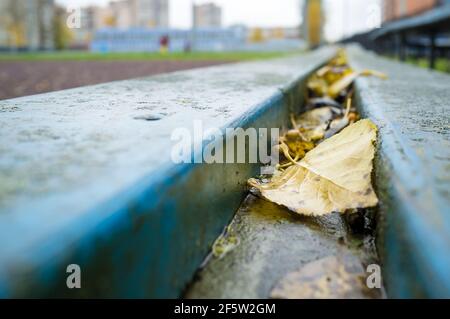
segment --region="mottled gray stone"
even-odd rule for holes
[[[448,274],[450,267],[450,89],[450,75],[416,67],[377,56],[352,46],[349,50],[349,59],[353,67],[359,70],[369,68],[384,72],[390,77],[385,82],[375,78],[361,78],[356,81],[357,101],[364,117],[371,118],[379,127],[378,155],[375,164],[375,181],[380,202],[379,244],[389,296],[396,298],[450,298],[450,278]]]
[[[366,78],[358,80],[366,87],[359,93],[367,104],[376,104],[379,113],[371,112],[370,114],[383,131],[386,126],[391,126],[396,129],[395,133],[400,135],[398,140],[407,143],[406,145],[398,145],[398,150],[412,152],[404,154],[404,160],[420,171],[419,175],[408,176],[412,179],[424,178],[426,180],[416,183],[408,183],[411,192],[431,191],[450,207],[450,76],[446,74],[419,68],[378,57],[372,54],[356,49],[349,49],[351,65],[359,70],[370,68],[386,73],[390,78],[384,82],[376,78]],[[421,187],[425,185],[433,189],[425,189]]]

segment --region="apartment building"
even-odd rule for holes
[[[222,27],[222,8],[213,3],[204,3],[206,4],[193,5],[193,23],[195,28],[205,28]]]
[[[165,28],[169,27],[169,0],[137,0],[137,3],[135,4],[137,12],[137,25],[140,27],[160,27]]]
[[[110,12],[109,13],[112,17],[115,27],[125,29],[125,28],[134,27],[138,25],[137,19],[138,11],[138,0],[121,0],[119,1],[115,1],[110,3],[109,8]]]
[[[432,9],[441,5],[450,4],[450,0],[383,0],[383,21],[388,22],[399,19],[416,15]]]

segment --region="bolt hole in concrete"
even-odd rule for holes
[[[152,121],[157,121],[162,119],[163,117],[162,115],[156,114],[145,114],[147,115],[143,115],[135,116],[134,118],[135,120]]]
[[[225,229],[223,234],[217,239],[210,254],[185,292],[185,298],[228,298],[232,299],[249,298],[301,299],[328,298],[334,299],[349,298],[366,298],[375,299],[386,297],[379,277],[379,284],[374,286],[368,282],[373,273],[367,271],[374,265],[380,265],[375,243],[377,208],[354,209],[352,214],[333,213],[320,216],[302,216],[280,205],[273,203],[253,194],[249,194],[231,222]],[[346,89],[353,93],[353,88],[350,84]],[[336,107],[334,102],[329,107]]]

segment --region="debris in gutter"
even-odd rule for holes
[[[282,136],[277,147],[280,153],[281,161],[274,174],[269,180],[266,176],[259,179],[251,179],[247,182],[257,194],[270,201],[286,207],[299,214],[310,216],[320,216],[334,212],[345,213],[376,206],[378,199],[371,185],[372,164],[375,154],[375,145],[377,138],[377,126],[368,119],[360,120],[360,116],[352,103],[354,80],[360,76],[376,76],[385,80],[387,75],[371,70],[355,71],[348,65],[345,51],[341,50],[333,60],[314,74],[307,83],[308,91],[306,99],[307,112],[300,115],[291,115],[292,129]]]

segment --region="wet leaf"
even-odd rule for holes
[[[318,108],[304,113],[298,118],[297,125],[303,128],[308,129],[313,129],[321,125],[326,124],[330,122],[343,114],[342,110],[337,108],[331,107],[321,107],[323,108]]]
[[[299,117],[296,121],[296,126],[300,128],[300,130],[306,139],[310,141],[318,141],[324,138],[329,124],[335,120],[343,115],[342,109],[334,107],[322,107],[306,112]]]
[[[381,298],[379,290],[372,290],[368,288],[365,282],[366,274],[360,260],[355,256],[348,254],[331,256],[307,264],[296,271],[289,273],[277,283],[271,294],[271,298],[276,299],[354,299]]]
[[[388,79],[388,76],[385,74],[381,72],[374,70],[364,70],[360,72],[360,75],[365,76],[374,76],[380,78],[384,80]]]
[[[314,76],[309,79],[307,86],[309,90],[313,92],[316,96],[321,97],[326,96],[328,91],[328,84],[326,80],[324,78],[316,76]]]
[[[253,179],[249,180],[249,184],[259,190],[261,196],[273,202],[286,207],[299,214],[319,216],[335,212],[343,213],[351,209],[377,206],[378,200],[371,184],[371,174],[373,167],[372,163],[375,152],[374,142],[376,141],[377,127],[369,120],[361,120],[345,129],[340,133],[326,140],[311,151],[296,165],[291,166],[283,172],[274,176],[270,182],[265,184]]]
[[[348,88],[359,76],[374,76],[378,77],[382,79],[387,79],[386,75],[380,72],[372,70],[364,70],[360,72],[355,72],[351,71],[347,73],[342,78],[338,79],[331,84],[328,89],[328,94],[331,98],[335,98],[339,96],[341,92]]]
[[[313,110],[311,109],[319,108],[323,107],[330,106],[337,108],[341,108],[341,105],[334,100],[330,98],[326,97],[322,97],[324,98],[313,98],[309,100],[306,109],[309,110]]]
[[[335,135],[341,131],[350,124],[349,118],[346,116],[342,117],[344,118],[337,119],[332,121],[330,125],[330,128],[326,131],[325,135],[325,139],[327,139]]]
[[[360,74],[356,72],[352,72],[334,82],[328,89],[327,93],[331,98],[335,98],[338,97],[341,92],[350,86],[359,75]]]
[[[224,256],[234,249],[240,244],[240,240],[238,236],[235,235],[235,231],[232,226],[234,225],[229,225],[231,226],[228,226],[225,233],[223,234],[218,238],[216,240],[213,245],[212,249],[212,253],[215,258],[219,258],[220,259],[224,257]]]

